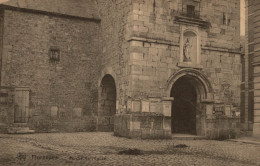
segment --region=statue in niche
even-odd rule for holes
[[[191,62],[191,54],[190,56],[191,52],[192,44],[191,38],[188,37],[185,42],[183,46],[183,50],[184,60],[186,62]]]

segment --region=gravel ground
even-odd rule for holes
[[[237,142],[205,140],[149,140],[131,139],[116,137],[111,133],[105,133],[94,132],[90,133],[54,133],[42,134],[20,135],[0,135],[0,165],[56,165],[111,165],[140,165],[144,166],[149,165],[181,165],[218,166],[260,165],[260,146],[258,145],[246,144]],[[135,155],[125,154],[130,148]]]

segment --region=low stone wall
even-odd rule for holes
[[[206,120],[205,132],[205,136],[210,139],[225,139],[236,138],[240,136],[241,127],[239,117],[229,117],[221,116],[223,117],[218,117],[215,119],[210,119]]]
[[[115,119],[114,134],[117,136],[121,136],[129,138],[155,139],[164,139],[171,138],[172,133],[171,130],[171,117],[166,117],[162,115],[158,114],[136,113],[130,113],[128,114],[116,114]],[[209,119],[205,120],[204,133],[203,131],[200,135],[205,137],[209,139],[226,139],[235,138],[239,137],[240,133],[240,123],[238,117],[228,117],[222,116],[224,117],[218,117],[215,119]]]
[[[114,133],[116,136],[121,136],[131,138],[153,139],[170,138],[171,138],[170,117],[166,117],[161,114],[149,113],[131,113],[129,114],[118,114],[115,116],[115,120]]]
[[[54,117],[53,117],[49,115],[34,115],[32,116],[31,116],[28,122],[28,125],[29,127],[37,132],[85,132],[96,131],[96,124],[97,124],[96,120],[97,118],[93,116],[72,117],[71,118],[63,119],[58,117],[60,116]]]

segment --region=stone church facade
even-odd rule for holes
[[[114,131],[115,135],[133,138],[169,138],[174,133],[194,134],[214,138],[224,135],[232,136],[239,132],[240,126],[239,118],[240,106],[240,89],[242,74],[239,28],[240,4],[238,0],[227,1],[195,0],[117,0],[76,1],[64,0],[61,4],[59,0],[43,3],[39,0],[28,1],[11,0],[1,5],[1,106],[1,131],[13,131],[22,126],[27,126],[38,132],[71,131]]]

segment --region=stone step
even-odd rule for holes
[[[26,123],[14,123],[13,122],[12,127],[28,127],[28,124]]]
[[[208,139],[204,136],[201,136],[188,134],[173,134],[172,137],[172,139],[179,140],[199,140]]]
[[[15,124],[16,125],[12,125],[14,126],[8,128],[7,131],[8,134],[28,134],[35,133],[35,132],[34,130],[30,130],[28,126],[24,124],[22,126],[20,123],[20,126]]]
[[[28,129],[26,128],[27,129],[22,128],[18,130],[16,129],[9,128],[8,130],[7,128],[7,133],[10,134],[31,134],[36,132],[33,130]]]
[[[29,127],[9,127],[9,129],[14,130],[29,130]]]

